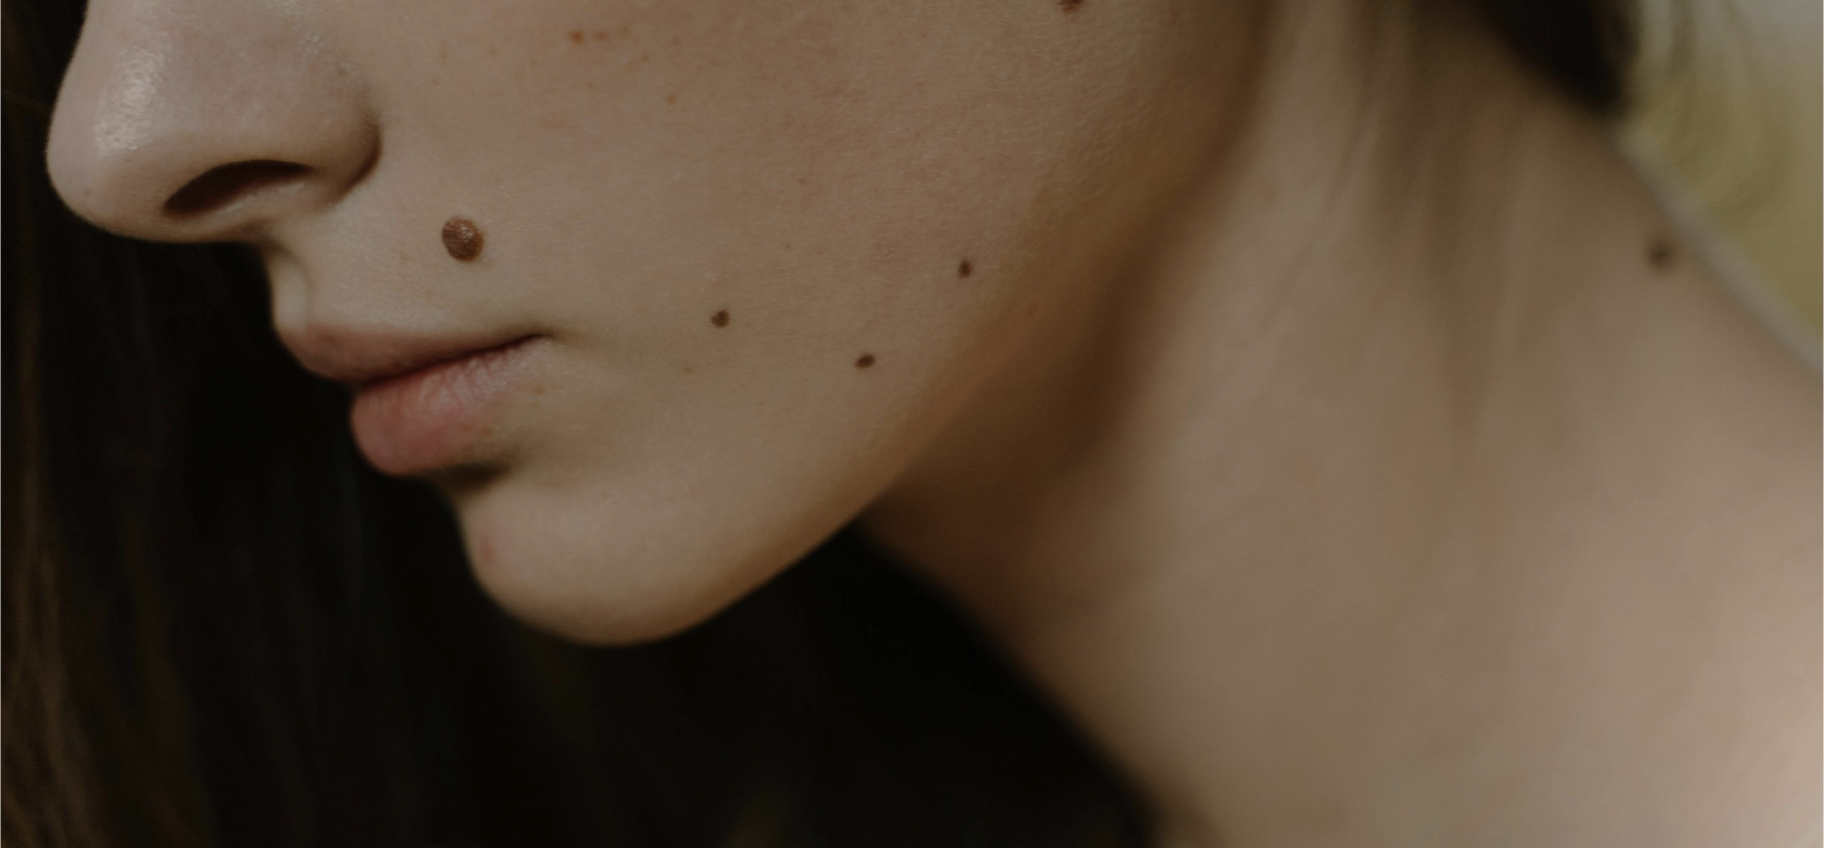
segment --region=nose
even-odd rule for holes
[[[363,178],[379,150],[379,132],[360,77],[309,24],[296,0],[92,0],[79,42],[61,87],[52,123],[47,160],[53,184],[73,211],[106,230],[142,239],[189,242],[255,239],[272,222],[332,206]]]

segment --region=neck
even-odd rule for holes
[[[867,531],[957,595],[1141,785],[1175,840],[1209,844],[1686,844],[1692,827],[1814,828],[1817,764],[1816,385],[1707,279],[1596,122],[1506,64],[1473,27],[1428,32],[1383,20],[1369,27],[1325,10],[1269,27],[1236,114],[1165,222],[1111,274],[1039,317],[1018,354],[864,518]]]

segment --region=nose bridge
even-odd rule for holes
[[[366,169],[377,150],[378,132],[359,77],[300,12],[301,3],[264,0],[95,0],[59,95],[47,156],[53,182],[74,211],[103,227],[127,235],[157,240],[200,241],[242,238],[273,219],[335,202]]]

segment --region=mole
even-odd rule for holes
[[[1675,259],[1675,250],[1670,240],[1663,236],[1655,236],[1649,241],[1647,253],[1649,264],[1656,270],[1665,270],[1669,268]]]
[[[717,311],[711,318],[710,321],[712,325],[718,328],[725,327],[729,324],[730,316],[728,311],[725,309]]]
[[[966,278],[970,276],[973,270],[972,262],[967,259],[963,259],[957,267],[957,274],[958,278]]]
[[[479,256],[483,249],[485,242],[483,234],[473,222],[465,218],[458,216],[449,219],[443,226],[441,234],[443,243],[450,256],[460,261],[470,261]]]
[[[1083,0],[1059,0],[1059,4],[1063,12],[1068,13],[1075,12],[1082,4]]]
[[[859,369],[864,369],[872,366],[876,360],[873,354],[862,354],[855,362],[855,367]]]

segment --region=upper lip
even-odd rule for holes
[[[315,327],[303,332],[279,332],[282,342],[306,370],[323,378],[359,387],[486,351],[511,345],[530,338],[535,334],[520,332],[488,334],[438,335],[418,333]]]

